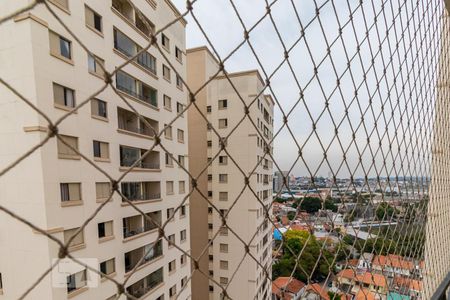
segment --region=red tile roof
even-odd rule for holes
[[[356,273],[353,269],[345,269],[340,272],[337,276],[338,278],[340,277],[349,279],[368,284],[372,284],[379,287],[387,287],[387,282],[385,276],[378,274],[367,272],[362,273],[364,274],[360,274]]]
[[[279,277],[273,281],[272,284],[272,293],[281,296],[281,289],[285,289],[285,292],[296,294],[306,285],[304,283],[294,278],[286,277]],[[283,299],[289,299],[291,298],[286,298],[287,294]]]
[[[313,293],[319,295],[321,298],[321,300],[328,300],[330,299],[328,295],[327,291],[324,290],[320,284],[316,283],[315,284],[311,284],[306,287],[306,291],[310,292],[308,293]]]

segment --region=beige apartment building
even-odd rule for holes
[[[54,121],[88,98],[101,87],[104,81],[101,63],[110,72],[147,45],[150,33],[172,21],[180,14],[169,0],[134,0],[135,8],[125,0],[50,0],[50,5],[62,20],[90,50],[96,56],[90,56],[42,4],[0,26],[0,77],[9,83]],[[188,280],[191,270],[187,257],[165,240],[158,240],[157,226],[147,221],[116,194],[73,241],[69,250],[76,258],[97,260],[96,267],[119,282],[127,281],[126,290],[137,298],[167,300],[179,293],[178,299],[191,299],[191,289]],[[0,205],[6,207],[62,241],[67,241],[81,225],[107,199],[111,186],[109,180],[68,147],[53,138],[0,178]],[[65,141],[76,148],[114,178],[118,177],[154,144],[154,133],[109,87],[57,126]],[[177,116],[186,104],[187,93],[180,79],[158,51],[153,46],[113,76],[113,85],[157,132]],[[17,299],[40,277],[58,255],[59,247],[45,236],[37,233],[22,223],[2,213],[0,217],[0,300]],[[119,185],[120,190],[145,213],[158,223],[164,223],[174,212],[188,192],[189,178],[158,145]],[[0,170],[46,138],[48,132],[46,120],[5,87],[0,84]],[[113,299],[117,287],[108,280],[100,279],[95,283],[89,271],[81,267],[63,271],[65,282],[55,282],[49,274],[30,293],[27,298],[36,300],[65,299],[96,300]],[[185,38],[185,21],[180,20],[158,35],[158,42],[176,71],[184,77],[186,73]],[[176,120],[162,138],[162,143],[182,163],[187,162],[188,147],[187,116]],[[189,205],[187,201],[164,230],[170,240],[186,251],[190,250]],[[3,16],[29,4],[31,0],[0,1],[0,11]],[[130,272],[144,255],[144,260],[135,273]]]
[[[270,274],[272,246],[271,227],[266,220],[262,206],[247,186],[236,203],[235,200],[243,190],[245,181],[244,176],[224,151],[219,152],[221,148],[219,138],[210,128],[196,109],[190,109],[188,114],[189,122],[189,159],[190,171],[194,176],[198,176],[210,160],[212,164],[197,182],[198,188],[223,215],[227,214],[227,224],[237,235],[223,227],[221,215],[197,192],[192,194],[190,199],[191,229],[191,254],[195,257],[199,257],[212,239],[211,246],[200,259],[199,268],[227,290],[227,295],[233,299],[268,299],[270,295],[270,281],[265,278],[263,270],[255,261],[246,254],[244,244],[235,235],[250,245],[249,251]],[[253,102],[249,109],[249,115],[259,130],[246,118],[225,142],[230,155],[249,178],[249,184],[266,207],[270,206],[272,195],[272,162],[268,156],[264,156],[266,146],[273,134],[273,115],[274,103],[270,95],[260,95],[265,84],[257,71],[236,72],[228,75],[247,106]],[[244,115],[244,105],[228,80],[223,74],[211,81],[196,97],[196,103],[211,125],[217,130],[221,137],[227,136],[236,126]],[[219,70],[218,62],[206,47],[187,49],[187,66],[188,84],[194,92]],[[192,299],[221,299],[222,289],[197,271],[192,280]]]

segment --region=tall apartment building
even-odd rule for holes
[[[125,0],[84,1],[51,0],[49,5],[95,56],[90,56],[42,4],[0,26],[0,77],[12,85],[52,120],[56,120],[97,91],[104,81],[100,63],[111,71],[147,45],[150,33],[174,20],[179,14],[169,0],[134,0],[135,8]],[[187,257],[165,240],[158,240],[158,229],[116,194],[73,241],[69,249],[72,255],[81,259],[98,259],[98,269],[121,282],[128,278],[126,289],[134,296],[162,300],[181,292],[179,299],[190,299],[190,285],[181,291],[191,273]],[[53,138],[0,178],[0,203],[62,241],[67,241],[81,225],[107,199],[111,186],[109,180],[68,147]],[[63,139],[93,161],[114,178],[118,177],[154,144],[153,130],[137,117],[122,99],[109,87],[57,126]],[[153,46],[115,74],[112,83],[157,132],[177,116],[186,104],[187,94],[179,79],[160,53]],[[0,299],[16,299],[39,278],[58,254],[58,244],[3,213],[0,220]],[[188,190],[189,178],[158,145],[120,184],[120,191],[156,222],[163,223],[172,216]],[[0,165],[1,170],[46,137],[48,133],[46,120],[6,88],[0,84]],[[110,299],[116,292],[116,286],[111,281],[100,279],[97,287],[89,286],[92,274],[82,267],[68,274],[59,288],[49,275],[29,293],[28,299]],[[159,44],[179,74],[186,76],[185,43],[185,22],[181,20],[157,36]],[[188,152],[187,117],[179,117],[165,133],[161,141],[182,164]],[[189,213],[187,204],[179,210],[164,231],[169,239],[189,252]],[[1,15],[6,15],[29,4],[28,0],[0,2]],[[129,273],[144,255],[144,261],[134,274]]]
[[[288,171],[276,171],[274,172],[273,183],[273,189],[275,193],[279,193],[280,192],[284,189],[287,189],[289,186],[290,179]],[[286,178],[286,181],[287,187],[284,184],[284,178]]]
[[[234,202],[244,187],[244,176],[224,151],[220,152],[220,141],[197,111],[193,108],[189,113],[189,157],[190,171],[194,176],[198,176],[207,163],[220,153],[213,161],[206,174],[200,177],[197,183],[199,189],[223,214],[227,214],[227,225],[244,241],[250,244],[249,252],[270,272],[271,268],[271,228],[265,218],[262,206],[247,187],[235,204]],[[199,268],[227,289],[227,294],[233,299],[268,299],[270,295],[270,281],[265,279],[263,269],[251,258],[246,254],[244,245],[231,231],[222,226],[222,216],[197,193],[191,195],[190,207],[191,219],[191,254],[198,258],[212,238],[212,243],[205,255],[200,259]],[[274,103],[270,95],[262,95],[249,107],[249,115],[258,127],[262,137],[258,134],[256,129],[248,119],[244,120],[226,142],[229,153],[243,171],[248,175],[255,169],[249,180],[250,185],[267,208],[272,201],[272,162],[268,156],[258,163],[264,155],[265,147],[273,134],[273,115]],[[219,133],[221,137],[226,137],[240,121],[244,114],[244,105],[225,76],[221,75],[212,80],[196,97],[196,103],[209,122]],[[194,91],[204,84],[219,68],[216,60],[206,47],[187,49],[187,63],[188,85]],[[257,70],[228,74],[247,106],[262,92],[264,84]],[[194,299],[221,299],[222,289],[197,271],[192,280],[192,294]]]

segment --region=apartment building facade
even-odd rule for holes
[[[181,204],[188,191],[189,176],[158,146],[145,155],[154,143],[154,134],[164,128],[186,105],[187,94],[180,79],[158,51],[153,46],[115,74],[112,79],[119,94],[145,118],[145,123],[109,86],[58,125],[58,131],[64,141],[77,149],[113,178],[117,178],[145,154],[144,158],[119,184],[119,190],[157,224],[147,220],[116,193],[73,240],[68,251],[78,259],[94,259],[100,271],[120,282],[127,280],[126,291],[139,298],[164,300],[178,294],[180,299],[191,299],[191,289],[187,279],[191,273],[189,260],[183,253],[163,239],[158,239],[158,226],[173,218],[165,228],[165,234],[182,249],[189,252],[189,201],[174,214],[175,208]],[[109,71],[114,70],[148,44],[150,34],[174,20],[180,14],[169,0],[136,0],[132,6],[125,0],[85,1],[51,0],[49,5],[94,55],[90,56],[42,4],[0,26],[0,76],[54,121],[87,99],[105,83],[101,64]],[[65,243],[110,195],[111,181],[63,143],[52,138],[19,164],[0,178],[0,204]],[[2,215],[0,222],[0,299],[16,299],[40,277],[58,255],[59,245],[13,218]],[[3,168],[34,146],[44,141],[49,132],[46,120],[4,86],[0,84],[0,164]],[[66,275],[66,281],[59,287],[48,274],[29,294],[27,299],[115,299],[116,285],[102,277],[93,285],[90,271],[81,268]],[[157,36],[158,43],[180,76],[186,76],[185,37],[185,22],[181,19]],[[188,146],[187,117],[183,116],[176,120],[161,138],[161,143],[182,163],[187,162]],[[11,13],[29,4],[28,0],[0,2],[1,15]]]
[[[191,195],[191,250],[194,257],[200,257],[199,268],[221,285],[219,286],[200,274],[194,275],[192,282],[193,299],[221,299],[224,288],[231,299],[269,299],[271,294],[270,282],[265,276],[262,266],[271,273],[271,229],[265,216],[263,205],[269,208],[272,199],[272,161],[268,155],[264,155],[266,147],[273,148],[269,145],[273,132],[273,115],[274,103],[271,96],[260,93],[265,85],[257,71],[227,74],[241,96],[242,101],[224,74],[217,76],[203,89],[196,96],[195,103],[207,118],[209,125],[195,108],[189,111],[189,134],[191,138],[189,145],[189,160],[190,170],[193,176],[198,176],[209,162],[208,170],[198,178],[197,186],[201,192],[217,209],[210,205],[198,192]],[[188,84],[194,92],[219,70],[218,62],[205,46],[187,50],[187,64]],[[241,122],[244,112],[244,106],[249,106],[249,116],[255,125],[247,118]],[[246,253],[243,241],[249,245],[249,251],[259,264]],[[256,195],[245,185],[245,176],[249,176],[249,185]],[[231,230],[222,226],[223,216]],[[223,142],[229,154],[220,149]],[[208,252],[203,251],[210,241]],[[216,129],[220,137],[210,128]],[[230,131],[234,132],[225,140]]]

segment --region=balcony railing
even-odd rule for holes
[[[155,193],[151,194],[133,195],[129,196],[125,195],[129,201],[142,201],[159,199],[161,198],[161,194],[159,193]],[[125,201],[125,199],[122,200]]]
[[[116,88],[117,86],[117,89],[125,93],[143,101],[155,107],[157,107],[157,101],[156,96],[152,95],[145,95],[141,93],[137,93],[137,92],[126,87],[125,86],[118,83],[117,82]]]

